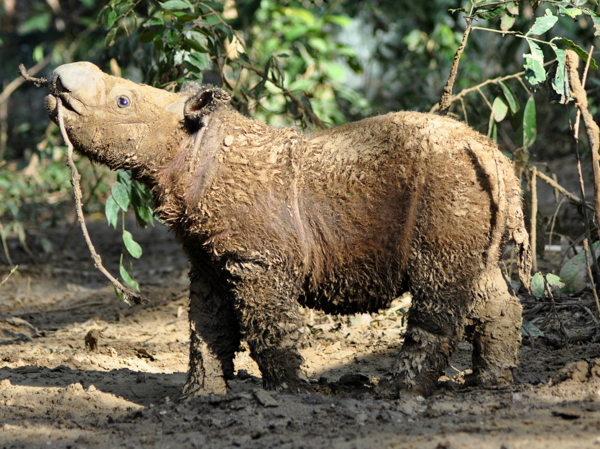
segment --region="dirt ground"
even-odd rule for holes
[[[243,347],[236,359],[237,374],[228,396],[196,398],[180,404],[177,400],[187,367],[189,335],[187,321],[187,262],[172,235],[159,225],[146,232],[133,232],[146,253],[135,265],[136,275],[150,301],[147,305],[130,307],[117,299],[113,290],[93,266],[78,229],[29,229],[28,239],[30,255],[15,242],[10,242],[11,257],[20,267],[0,288],[0,448],[324,448],[515,449],[600,447],[600,345],[596,336],[593,298],[588,294],[574,298],[557,298],[555,304],[525,296],[525,317],[545,332],[545,337],[525,337],[515,386],[503,389],[466,388],[460,384],[470,366],[470,344],[462,343],[436,394],[428,398],[406,395],[390,396],[388,371],[400,346],[408,297],[399,298],[391,309],[372,315],[333,317],[303,309],[306,322],[302,344],[306,371],[314,387],[314,394],[288,395],[262,391],[258,369]],[[106,265],[116,274],[121,249],[119,234],[97,220],[89,228]],[[10,266],[0,265],[0,281],[6,277]]]

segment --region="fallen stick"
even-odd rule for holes
[[[0,285],[3,285],[10,277],[18,268],[18,265],[17,265],[15,266],[14,266],[7,276],[0,282]]]

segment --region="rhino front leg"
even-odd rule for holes
[[[239,326],[231,303],[227,300],[225,291],[212,285],[192,268],[189,305],[189,318],[191,331],[190,354],[188,377],[187,381],[182,391],[182,400],[199,395],[218,394],[227,394],[226,380],[233,377],[234,370],[233,361],[235,351],[239,348],[240,340]]]
[[[246,264],[243,269],[244,273],[236,283],[234,290],[236,297],[236,305],[244,338],[249,345],[252,357],[260,368],[264,389],[296,392],[305,389],[308,385],[301,369],[304,360],[297,348],[301,325],[299,317],[294,284],[283,274],[277,270],[264,268],[251,264]]]

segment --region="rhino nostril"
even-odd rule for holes
[[[60,76],[57,76],[54,83],[54,87],[56,92],[60,93],[65,92],[69,92],[70,90],[64,86]]]

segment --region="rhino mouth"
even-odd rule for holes
[[[67,110],[72,113],[76,114],[80,116],[82,115],[81,107],[76,103],[74,103],[68,95],[62,94],[51,94],[45,97],[45,105],[48,116],[55,122],[58,120],[58,107],[59,103]]]

